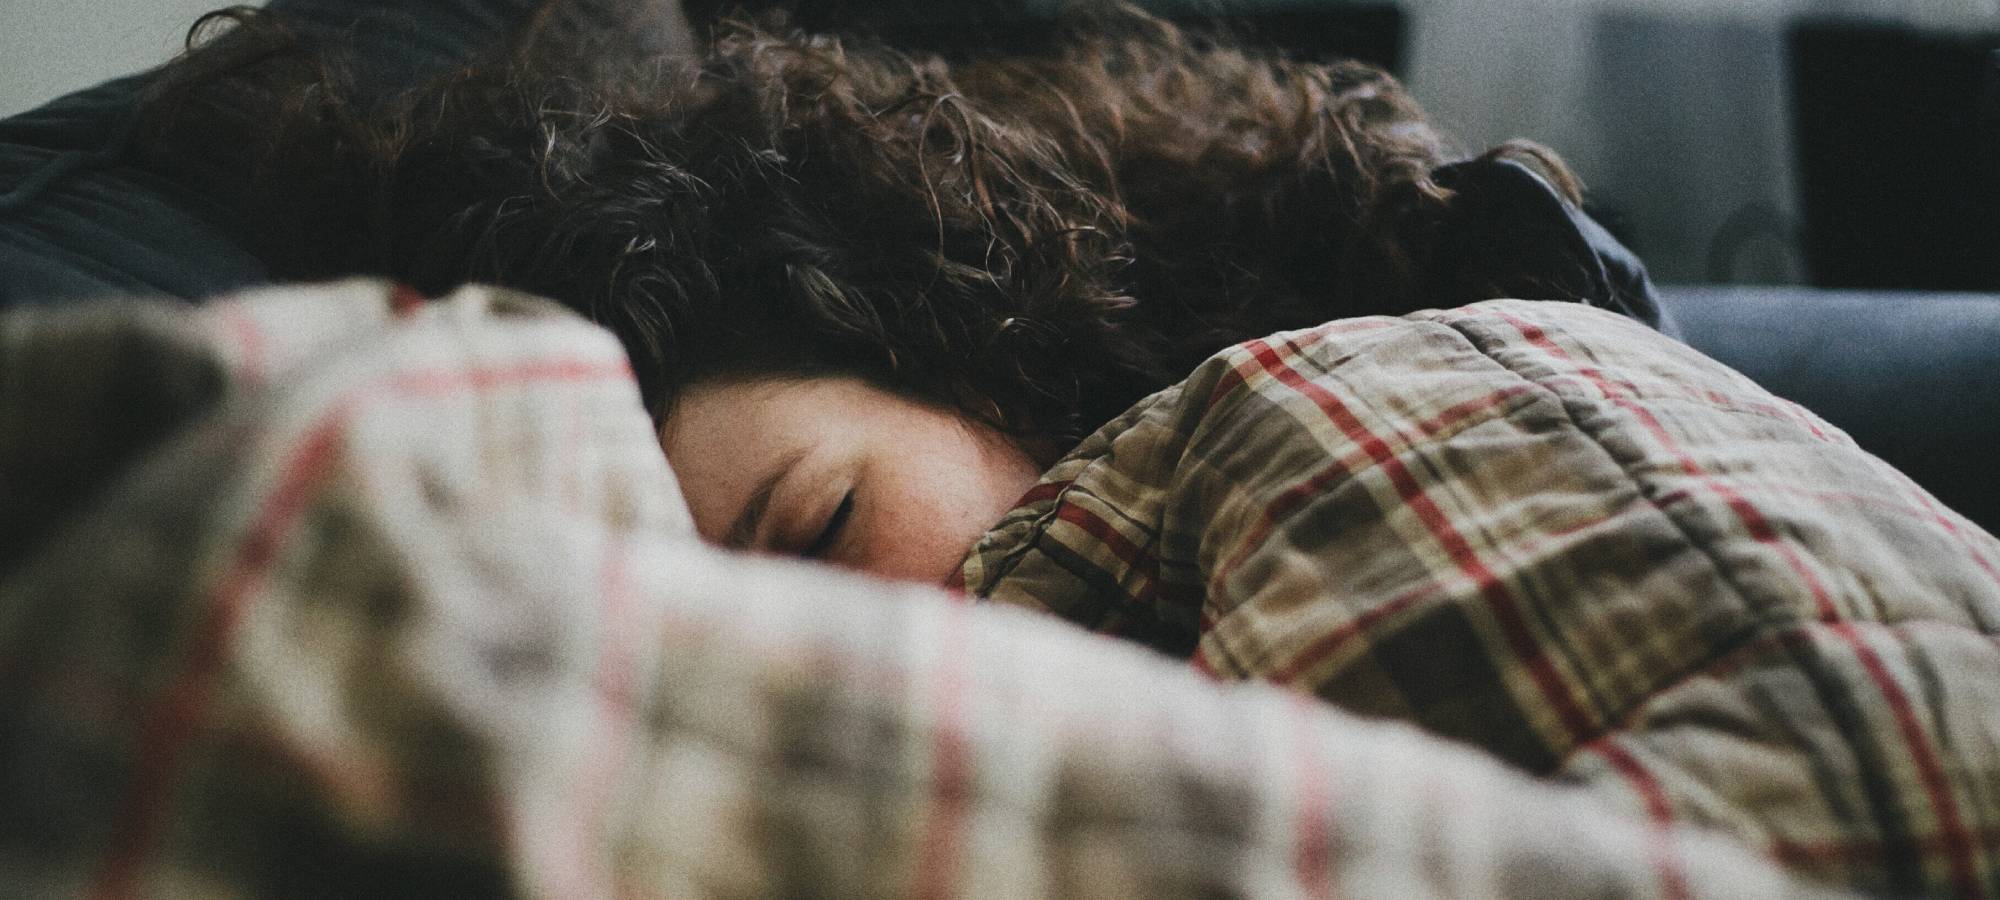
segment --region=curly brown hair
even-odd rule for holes
[[[1063,448],[1228,343],[1342,316],[1399,312],[1438,302],[1417,289],[1425,229],[1453,198],[1432,179],[1441,143],[1410,96],[1386,72],[1358,63],[1307,64],[1253,52],[1116,4],[1069,26],[1047,54],[948,61],[866,39],[803,32],[775,22],[727,21],[692,66],[644,58],[580,68],[557,41],[532,41],[382,105],[348,100],[332,57],[265,18],[234,14],[249,25],[203,49],[215,59],[164,82],[154,102],[155,147],[169,153],[199,90],[253,90],[273,111],[255,129],[268,147],[269,216],[338,227],[272,229],[266,255],[288,277],[382,272],[434,293],[469,280],[497,283],[553,297],[612,329],[627,346],[651,413],[662,418],[685,386],[708,379],[850,374]],[[1492,152],[1529,155],[1571,192],[1560,164],[1540,149],[1509,146]]]

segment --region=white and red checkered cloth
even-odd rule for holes
[[[784,561],[732,555],[698,543],[614,339],[542,302],[479,289],[416,306],[376,283],[268,291],[192,310],[125,304],[0,317],[0,882],[0,896],[1075,897],[1815,897],[1767,857],[1769,846],[1684,825],[1705,762],[1627,750],[1664,785],[1670,816],[1530,776],[1472,748],[1266,685],[1225,685],[1183,663],[1040,616]],[[1923,676],[1905,652],[1935,630],[1964,645],[1977,632],[1945,624],[1886,635],[1856,623],[1923,734],[1934,736],[1962,831],[1935,830],[1937,787],[1917,776],[1889,784],[1854,820],[1895,807],[1925,869],[1952,875],[1963,858],[1991,885],[1982,827],[1995,813],[1977,755],[1993,735],[1964,714],[1961,675]],[[1722,675],[1767,664],[1749,650],[1682,683],[1718,702],[1616,708],[1657,730],[1730,731],[1832,695],[1806,682],[1739,699]],[[1471,515],[1486,481],[1446,488],[1417,469],[1360,490],[1397,492],[1411,478],[1466,538],[1424,561],[1457,560],[1445,593],[1488,582],[1469,564],[1513,524]],[[1572,669],[1640,615],[1576,636],[1578,650],[1498,666],[1508,697],[1534,697],[1544,667],[1562,690],[1603,692],[1672,679],[1632,656],[1621,680],[1590,681]],[[1252,591],[1255,619],[1196,618],[1203,668],[1232,676],[1251,649],[1298,662],[1273,597]],[[1707,761],[1793,785],[1802,761],[1781,730],[1750,730],[1741,751]],[[1590,735],[1531,717],[1571,779],[1592,781]],[[1854,753],[1888,744],[1902,722],[1860,681],[1849,690],[1872,737],[1849,741]],[[1254,546],[1227,577],[1293,586]],[[1244,363],[1239,386],[1211,368],[1200,397],[1266,384]],[[1316,686],[1347,656],[1328,651],[1296,672]],[[1440,521],[1422,512],[1389,517],[1419,537]],[[1839,580],[1833,602],[1847,622],[1855,586]],[[1612,716],[1597,694],[1577,694],[1586,717]],[[1530,634],[1552,626],[1521,599]],[[1538,475],[1508,467],[1491,484]]]

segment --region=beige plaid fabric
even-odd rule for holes
[[[1649,823],[1403,725],[1370,723],[1273,687],[1224,686],[1157,655],[1018,610],[973,607],[938,589],[888,585],[801,564],[732,555],[698,544],[613,339],[536,301],[475,289],[426,306],[401,302],[385,286],[361,283],[256,294],[196,310],[124,305],[0,318],[0,471],[10,507],[0,562],[0,896],[983,897],[1773,897],[1810,895],[1765,861],[1712,835]]]
[[[1575,784],[1663,829],[1689,822],[1725,833],[1824,883],[1902,896],[2000,897],[2000,544],[1823,422],[1687,348],[1616,315],[1569,304],[1499,301],[1396,319],[1356,319],[1252,342],[1214,357],[1182,385],[1147,400],[1062,461],[967,561],[962,578],[974,594],[1039,609],[1148,644],[1218,678],[1276,681],[1370,717],[1408,722],[1481,748],[1527,772]],[[1677,885],[1701,873],[1666,840],[1657,850],[1664,878]]]

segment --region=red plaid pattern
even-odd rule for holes
[[[1393,319],[1352,320],[1247,343],[1224,353],[1088,440],[974,550],[960,577],[974,595],[1056,613],[1099,631],[1135,638],[1218,678],[1282,683],[1369,716],[1401,720],[1484,749],[1528,772],[1581,784],[1662,830],[1654,852],[1671,896],[1695,874],[1669,836],[1683,823],[1721,831],[1822,882],[1899,895],[2000,896],[2000,544],[1812,415],[1683,346],[1615,315],[1571,304],[1499,301]]]

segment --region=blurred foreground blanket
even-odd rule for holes
[[[1021,610],[973,607],[938,589],[884,584],[801,564],[725,554],[697,542],[614,339],[542,302],[474,289],[428,305],[361,283],[261,293],[191,311],[128,303],[0,317],[0,702],[0,896],[1040,897],[1770,897],[1815,895],[1752,850],[1678,824],[1680,805],[1647,819],[1399,723],[1370,722],[1270,685],[1226,686],[1160,655]],[[1879,679],[1846,684],[1866,733],[1802,759],[1797,737],[1754,731],[1765,756],[1716,755],[1714,765],[1768,768],[1776,805],[1790,804],[1799,765],[1836,779],[1864,747],[1902,760],[1919,737],[1937,775],[1856,787],[1855,835],[1891,807],[1923,870],[1986,876],[1991,781],[1976,784],[1992,734],[1974,727],[1961,675],[1916,668],[1914,635],[1890,638],[1850,606],[1844,585],[1833,597],[1854,651],[1874,647]],[[1681,727],[1711,731],[1791,718],[1723,704]],[[1812,727],[1818,696],[1776,685],[1770,702]],[[1635,755],[1678,805],[1681,776],[1634,744]],[[1635,685],[1676,677],[1650,655],[1619,669]],[[1611,717],[1600,697],[1577,697],[1589,716]],[[1987,665],[1969,652],[1937,658],[1956,666]],[[1543,661],[1575,685],[1569,656]],[[1949,831],[1936,802],[1961,800]],[[1896,719],[1879,694],[1903,689]],[[1212,643],[1210,669],[1234,658]]]
[[[973,594],[1046,611],[1150,645],[1221,678],[1277,681],[1364,715],[1408,721],[1483,749],[1525,771],[1576,785],[1660,828],[1689,823],[1728,834],[1818,881],[1897,896],[2000,897],[2000,543],[1816,417],[1694,351],[1621,317],[1572,304],[1496,301],[1400,318],[1355,319],[1252,342],[1213,357],[1180,386],[1150,398],[1085,442],[980,544],[961,573]],[[1668,880],[1699,876],[1701,867],[1664,838],[1657,857]]]

